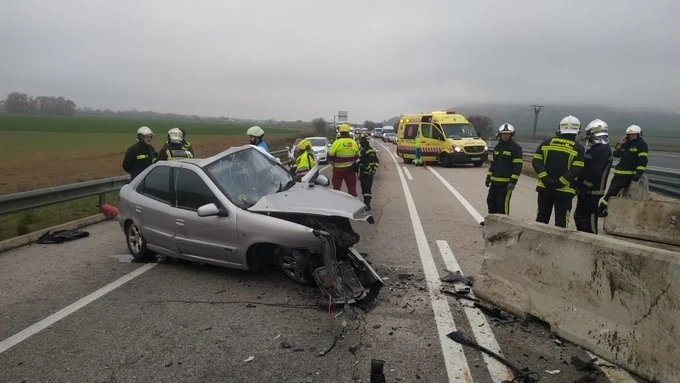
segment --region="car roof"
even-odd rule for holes
[[[310,137],[306,137],[306,139],[324,139],[324,140],[328,138],[321,136],[312,136]]]

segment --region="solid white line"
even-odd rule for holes
[[[450,382],[472,382],[472,377],[461,345],[445,336],[449,333],[457,330],[447,299],[440,294],[441,284],[436,266],[421,222],[413,199],[401,168],[394,157],[391,156],[400,177],[420,257],[422,263],[431,303],[434,315],[449,381]]]
[[[470,324],[471,329],[478,343],[490,350],[502,356],[504,356],[498,344],[490,326],[485,317],[481,311],[465,304],[461,304]],[[511,381],[514,377],[511,371],[504,365],[497,360],[484,353],[482,353],[493,382]],[[447,242],[443,240],[437,240],[436,243],[446,266],[447,270],[453,272],[457,271],[464,275],[456,259]],[[467,295],[474,299],[474,295],[471,290]]]
[[[87,305],[147,271],[156,266],[158,263],[149,263],[107,285],[84,297],[72,304],[34,324],[14,335],[0,342],[0,354],[17,344],[23,341]]]
[[[481,215],[454,187],[435,170],[431,167],[427,167],[449,190],[461,203],[479,224],[485,220]]]
[[[412,181],[413,181],[413,178],[411,174],[408,169],[404,166],[403,169],[405,173],[407,178]]]

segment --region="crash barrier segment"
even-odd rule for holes
[[[680,382],[680,376],[680,308],[680,253],[637,244],[613,238],[575,231],[535,222],[526,222],[504,215],[488,215],[485,220],[485,236],[486,250],[481,272],[475,279],[473,289],[476,297],[487,301],[522,318],[533,316],[547,322],[557,334],[650,380],[662,382]]]
[[[609,234],[641,239],[675,245],[680,245],[680,203],[675,201],[633,200],[627,198],[613,197],[609,200],[608,209],[608,215],[604,221],[604,230]]]
[[[108,178],[41,189],[4,195],[0,195],[0,215],[26,210],[95,195],[99,195],[99,207],[105,203],[105,194],[111,192],[118,191],[125,184],[129,181],[129,176],[118,176]],[[286,150],[271,151],[272,156],[280,157],[286,154]]]
[[[680,198],[680,171],[653,167],[648,167],[644,173],[648,180],[649,184],[649,190],[669,197]],[[534,153],[525,151],[523,154],[523,158],[525,162],[531,162]]]

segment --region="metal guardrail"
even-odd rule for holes
[[[668,169],[653,167],[648,167],[644,173],[649,182],[649,189],[654,192],[676,198],[680,198],[680,172],[672,169]],[[532,152],[524,151],[523,156],[525,161],[530,161],[534,153]],[[613,163],[612,168],[615,166]]]
[[[107,178],[103,179],[70,184],[24,192],[0,195],[0,215],[31,209],[91,196],[95,195],[99,195],[99,205],[105,204],[105,194],[117,191],[125,184],[129,181],[130,177],[127,175]],[[270,152],[273,156],[280,157],[284,156],[287,160],[287,150],[284,149]]]

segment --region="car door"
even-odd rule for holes
[[[147,174],[137,188],[137,192],[142,196],[133,204],[135,221],[141,225],[141,230],[144,237],[148,244],[161,247],[173,251],[177,251],[176,244],[174,238],[174,229],[172,217],[172,190],[171,185],[172,168],[168,166],[157,166]]]
[[[244,265],[239,255],[237,227],[237,217],[235,209],[227,209],[209,185],[213,183],[206,177],[201,177],[201,169],[185,168],[176,168],[174,180],[174,189],[176,198],[174,223],[176,241],[180,252],[188,256],[213,259],[236,267]],[[201,217],[196,213],[199,207],[210,203],[214,203],[226,211],[227,216],[213,216]]]

